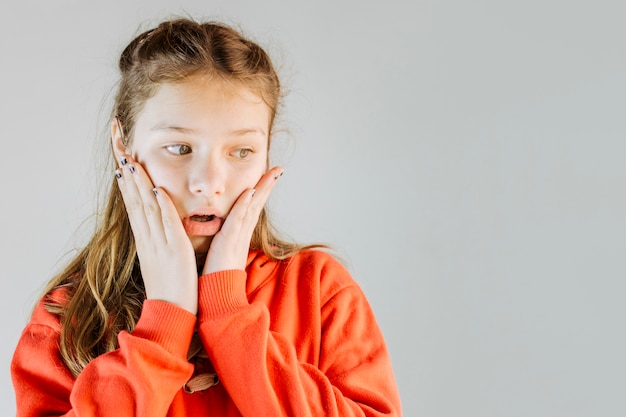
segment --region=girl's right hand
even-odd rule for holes
[[[194,314],[197,313],[198,290],[197,289],[198,275],[194,250],[190,240],[185,231],[173,202],[163,189],[155,188],[143,167],[126,154],[121,160],[115,174],[118,179],[118,183],[125,205],[136,244],[142,277],[148,299],[162,300],[179,306]]]

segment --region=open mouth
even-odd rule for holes
[[[216,214],[215,210],[207,209],[202,211],[198,210],[182,219],[183,226],[189,236],[213,236],[220,231],[225,219]]]
[[[213,220],[216,216],[214,215],[192,215],[194,216],[190,216],[189,219],[196,222],[209,222]]]

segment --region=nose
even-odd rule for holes
[[[206,158],[193,161],[189,174],[189,189],[193,194],[210,196],[223,194],[225,190],[226,175],[225,168],[217,158]]]

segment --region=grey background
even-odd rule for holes
[[[99,177],[98,153],[104,148],[94,144],[105,126],[117,55],[142,23],[144,28],[174,12],[217,18],[236,24],[270,50],[290,91],[281,121],[290,133],[281,135],[275,155],[286,171],[271,203],[279,227],[298,240],[329,242],[343,257],[370,300],[387,339],[406,416],[626,416],[626,342],[624,322],[626,208],[624,154],[626,78],[624,1],[529,0],[341,2],[111,1],[97,3],[76,1],[3,2],[0,8],[0,111],[2,184],[1,323],[4,335],[0,350],[0,414],[16,413],[8,368],[12,352],[40,289],[89,231]]]

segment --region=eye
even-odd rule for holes
[[[170,152],[177,155],[183,155],[191,153],[191,148],[189,145],[181,144],[177,144],[175,145],[170,145],[166,146],[166,149]]]
[[[246,159],[252,151],[252,149],[248,148],[241,148],[237,149],[231,154],[237,158],[242,159]]]

